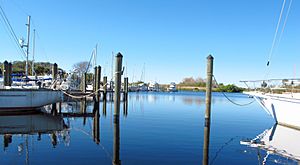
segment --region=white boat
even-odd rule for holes
[[[155,92],[159,91],[159,84],[156,82],[150,82],[148,86],[148,91],[155,91]]]
[[[242,141],[240,142],[241,144],[267,151],[268,154],[272,154],[277,155],[298,161],[300,161],[300,149],[299,151],[300,145],[299,141],[300,137],[300,130],[298,130],[291,128],[279,125],[275,125],[270,129],[266,130],[255,138],[249,141]]]
[[[175,82],[171,82],[168,88],[167,87],[167,91],[172,92],[177,92],[178,91],[176,87],[176,83]]]
[[[49,89],[34,89],[32,88],[28,89],[24,88],[20,89],[10,88],[12,89],[0,89],[0,111],[7,110],[25,110],[34,108],[38,108],[48,104],[55,103],[61,101],[63,97],[63,93],[61,91]]]
[[[139,83],[138,86],[138,91],[139,91],[143,92],[148,91],[148,87],[146,83]]]
[[[276,88],[271,89],[273,88],[264,87],[263,89],[269,92],[259,91],[257,90],[248,92],[244,92],[244,93],[249,95],[250,96],[255,98],[255,99],[266,112],[273,117],[276,123],[290,127],[300,129],[300,93],[294,93],[296,92],[292,90],[294,89],[289,89],[285,88],[286,84],[283,85]],[[266,84],[265,82],[277,81],[286,82],[286,79],[282,80],[278,79],[275,79],[271,80],[264,80],[263,82]],[[245,82],[257,82],[255,81],[242,81]]]

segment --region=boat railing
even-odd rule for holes
[[[247,86],[247,91],[257,91],[267,93],[276,93],[280,94],[285,93],[300,93],[300,79],[290,78],[292,79],[275,79],[257,80],[253,80],[239,81]]]

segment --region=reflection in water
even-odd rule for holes
[[[123,103],[123,114],[126,118],[128,114],[128,102],[126,101],[124,102]]]
[[[209,121],[205,121],[204,131],[204,135],[203,150],[203,157],[202,164],[204,165],[208,165],[209,163],[209,150],[210,134],[210,123]]]
[[[300,130],[298,130],[280,125],[275,124],[272,128],[266,130],[251,140],[243,141],[239,142],[243,145],[246,145],[254,148],[261,149],[257,151],[259,156],[260,155],[261,155],[260,150],[267,151],[266,152],[266,156],[265,154],[264,158],[260,159],[260,162],[264,164],[269,156],[269,154],[279,155],[280,156],[297,161],[299,164],[300,160],[300,149],[299,151],[300,145],[299,141],[300,137]],[[276,160],[276,162],[281,162],[282,164],[286,164],[288,162],[282,162],[284,160]]]
[[[99,102],[94,102],[94,107],[93,114],[94,112],[93,123],[93,138],[97,145],[98,144],[100,143],[100,119],[99,106]]]
[[[9,114],[7,113],[4,115],[0,113],[0,134],[28,134],[47,133],[51,133],[55,131],[61,131],[67,128],[61,116],[55,116],[48,114],[40,112],[35,112],[33,113],[17,115],[19,114]]]
[[[189,95],[184,93],[183,91],[182,95],[179,91],[179,93],[167,93],[169,94],[163,93],[137,93],[134,95],[129,95],[130,100],[134,102],[138,102],[143,103],[141,102],[155,103],[159,101],[176,102],[179,100],[183,102],[186,105],[191,105],[195,104],[197,105],[201,105],[205,104],[205,99],[204,92],[198,92],[193,95]],[[212,99],[212,104],[219,103],[226,101],[222,98],[216,97]]]
[[[107,107],[106,99],[104,99],[103,102],[103,108],[102,112],[103,111],[102,113],[105,117],[107,113],[106,111]]]
[[[29,164],[29,152],[28,145],[29,147],[28,140],[29,136],[38,135],[37,141],[41,141],[41,134],[49,134],[51,138],[51,142],[53,147],[55,148],[57,144],[57,132],[62,132],[67,131],[67,126],[61,116],[54,116],[51,114],[43,113],[40,111],[31,111],[28,113],[23,112],[18,114],[9,112],[0,113],[0,134],[3,135],[4,147],[4,152],[8,148],[11,143],[13,143],[13,137],[14,135],[18,137],[20,135],[25,138],[25,142],[18,141],[15,143],[19,143],[18,150],[19,154],[22,154],[24,149],[24,144],[26,149],[25,154],[26,159],[25,164]],[[66,133],[61,135],[67,135]],[[66,139],[68,138],[63,138]]]
[[[117,116],[114,116],[114,128],[113,145],[113,160],[112,164],[115,165],[119,165],[121,164],[120,155],[120,131],[119,120],[119,116],[115,115]]]

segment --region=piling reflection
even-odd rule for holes
[[[126,100],[123,104],[123,113],[124,117],[127,117],[128,113],[128,103]]]
[[[202,164],[204,165],[208,165],[209,163],[209,151],[210,135],[210,122],[206,121],[205,122],[204,131],[204,135],[203,150],[203,157]]]
[[[113,160],[112,164],[115,165],[119,165],[121,164],[120,155],[120,129],[119,120],[119,116],[114,116],[114,128],[113,145]]]
[[[105,98],[103,101],[103,107],[102,112],[103,116],[106,116],[107,112],[106,108],[107,110],[107,103]]]
[[[100,143],[100,119],[99,106],[99,102],[95,102],[94,104],[94,108],[93,113],[94,113],[93,122],[93,138],[97,145],[98,144]]]

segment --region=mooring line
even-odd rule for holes
[[[251,102],[244,104],[237,103],[232,100],[222,91],[221,92],[227,100],[235,105],[240,106],[246,106],[252,104],[255,100],[254,98]],[[219,87],[219,85],[214,75],[213,74],[213,78],[216,83],[217,87]]]
[[[101,90],[101,88],[100,88],[94,92],[91,93],[87,95],[79,96],[72,95],[62,90],[59,90],[62,92],[66,95],[73,98],[77,99],[81,99],[84,98],[89,97],[95,94]],[[107,83],[102,86],[104,87],[108,85],[109,84]]]

